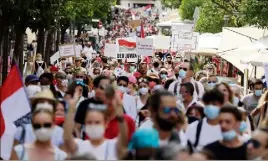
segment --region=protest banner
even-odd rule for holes
[[[154,36],[154,49],[166,49],[168,50],[170,48],[171,38],[170,36]]]
[[[115,44],[111,44],[105,43],[104,54],[104,56],[111,57],[116,57],[116,51],[117,45]]]
[[[81,56],[81,52],[83,48],[82,49],[82,45],[75,45],[75,51],[76,57],[80,57]]]
[[[75,46],[73,44],[70,44],[66,45],[60,45],[59,48],[59,52],[61,57],[72,57],[76,56],[75,50]]]
[[[153,52],[154,48],[153,46],[154,42],[152,38],[138,38],[136,39],[137,43],[137,50],[136,50],[138,55],[145,56],[153,56]]]
[[[176,33],[173,33],[172,35],[171,48],[173,49],[177,49],[179,51],[187,51],[196,50],[198,46],[199,34],[198,32],[186,31],[180,31]]]
[[[120,38],[116,39],[116,48],[117,46],[116,54],[117,52],[116,57],[117,59],[134,58],[138,57],[137,56],[136,51],[136,40],[132,38]]]
[[[60,58],[60,54],[59,51],[57,52],[50,57],[50,63],[53,64]]]

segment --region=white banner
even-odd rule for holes
[[[116,53],[117,53],[116,55],[117,59],[134,58],[138,57],[137,56],[136,51],[136,40],[132,38],[120,38],[116,39]]]
[[[59,51],[57,52],[50,57],[50,63],[53,64],[60,58],[60,54]]]
[[[172,49],[176,49],[178,51],[187,51],[196,50],[198,46],[199,37],[199,33],[198,32],[186,31],[178,31],[180,32],[173,33],[172,36],[171,47]]]
[[[111,44],[105,43],[104,56],[111,57],[116,57],[116,55],[117,45],[115,44]]]
[[[138,55],[147,56],[153,56],[154,44],[154,40],[151,38],[138,38],[136,39],[137,43],[137,53]]]
[[[81,53],[83,48],[82,49],[82,45],[76,45],[75,48],[76,57],[81,57]]]
[[[59,48],[59,52],[61,57],[72,57],[76,56],[75,49],[75,48],[73,44],[68,44],[70,45],[60,45]]]
[[[154,45],[155,49],[166,49],[168,50],[170,48],[171,38],[170,36],[155,36],[154,39]]]

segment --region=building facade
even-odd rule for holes
[[[137,8],[145,6],[150,4],[154,7],[159,8],[161,8],[161,0],[120,0],[120,5],[126,7],[133,8]]]

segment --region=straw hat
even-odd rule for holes
[[[39,61],[43,60],[42,59],[42,56],[39,52],[36,56],[36,60]]]
[[[34,95],[31,100],[32,100],[32,104],[33,103],[39,100],[40,99],[44,99],[52,101],[56,103],[57,100],[55,98],[51,90],[50,89],[46,89]]]

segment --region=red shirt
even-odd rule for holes
[[[119,127],[118,122],[116,118],[114,118],[114,119],[110,121],[107,127],[104,136],[105,134],[105,138],[109,139],[113,139],[119,135]],[[123,116],[127,124],[128,130],[128,140],[130,141],[131,138],[133,133],[135,132],[135,123],[131,117],[127,115],[124,114]],[[85,138],[88,139],[90,138],[86,136]]]

